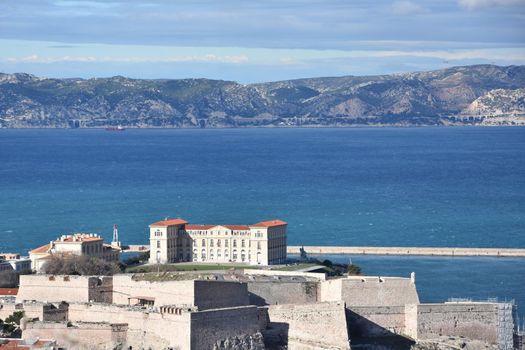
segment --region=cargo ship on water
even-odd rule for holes
[[[123,131],[127,130],[123,127],[119,125],[120,126],[114,127],[108,127],[104,129],[107,131]]]

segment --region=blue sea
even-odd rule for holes
[[[477,247],[525,247],[525,128],[457,128],[272,129],[130,130],[123,132],[107,132],[103,130],[14,130],[0,129],[0,251],[16,251],[24,253],[65,233],[76,232],[95,232],[111,240],[112,224],[117,223],[124,243],[147,243],[149,223],[168,217],[181,217],[193,223],[254,223],[264,219],[279,218],[288,222],[289,243],[295,245],[446,246]],[[441,301],[450,297],[515,299],[525,311],[525,258],[445,258],[423,257],[333,256],[333,260],[350,258],[369,275],[406,275],[416,270],[421,301]]]

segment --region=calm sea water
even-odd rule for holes
[[[129,130],[121,133],[93,130],[0,130],[0,250],[24,252],[68,232],[81,231],[100,233],[109,240],[113,223],[119,224],[122,240],[128,243],[147,243],[148,224],[164,217],[182,217],[194,223],[253,223],[263,219],[280,218],[289,222],[289,244],[320,245],[514,247],[525,247],[525,128],[472,128],[359,129],[236,129],[214,130]],[[525,307],[525,259],[386,257],[353,257],[367,273],[385,275],[404,274],[416,269],[422,300],[443,300],[450,296],[515,298]]]

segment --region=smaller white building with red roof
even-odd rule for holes
[[[31,268],[35,271],[40,271],[45,263],[50,260],[53,256],[65,257],[72,256],[85,256],[98,258],[110,262],[115,261],[119,261],[120,253],[120,249],[115,248],[108,244],[103,244],[103,239],[100,235],[88,233],[74,233],[76,234],[63,235],[50,243],[30,251],[29,254],[31,261]]]
[[[191,224],[185,220],[180,218],[160,221],[150,224],[150,263],[196,262],[211,263],[244,263],[248,265],[267,265],[283,263],[286,259],[287,239],[286,235],[287,223],[280,220],[262,221],[252,225],[224,224]]]

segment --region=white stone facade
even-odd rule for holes
[[[254,265],[267,265],[283,263],[286,258],[287,239],[286,234],[287,223],[280,220],[263,221],[252,225],[216,225],[190,224],[182,219],[160,221],[150,225],[150,263],[192,262],[223,263],[233,262]]]

